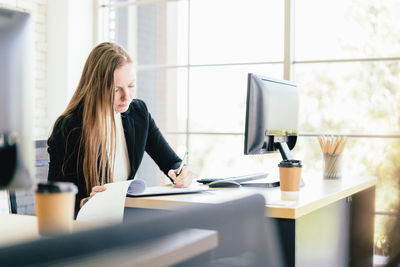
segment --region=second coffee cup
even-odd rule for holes
[[[288,192],[295,192],[299,191],[301,178],[302,165],[300,160],[283,160],[278,164],[280,176],[280,187],[281,191]]]

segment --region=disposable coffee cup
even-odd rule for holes
[[[301,175],[302,169],[302,165],[300,160],[283,160],[278,164],[280,176],[280,188],[282,192],[298,192],[300,188]]]
[[[40,235],[47,236],[70,233],[72,232],[75,202],[75,196],[77,192],[77,188],[73,183],[65,182],[49,182],[45,183],[39,183],[35,192],[35,205],[38,224],[38,231]]]

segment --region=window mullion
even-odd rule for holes
[[[188,14],[188,20],[187,35],[188,41],[187,39],[188,44],[187,57],[188,62],[187,71],[187,89],[186,87],[187,92],[187,96],[186,109],[187,107],[186,115],[187,113],[186,122],[186,149],[188,152],[190,147],[189,144],[190,137],[189,139],[190,125],[190,68],[191,70],[190,63],[191,65],[190,56],[191,49],[190,34],[190,24],[191,20],[190,13],[190,6],[191,2],[192,1],[188,0],[187,10]]]
[[[285,22],[284,33],[284,49],[283,80],[292,80],[294,79],[292,62],[294,61],[294,0],[285,0],[284,18]]]

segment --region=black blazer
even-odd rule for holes
[[[164,138],[156,125],[142,100],[134,99],[126,112],[121,114],[122,122],[124,130],[131,169],[129,179],[133,179],[138,169],[143,157],[145,150],[167,176],[169,169],[178,169],[181,160],[175,153]],[[77,112],[68,117],[62,116],[58,118],[55,124],[51,135],[48,140],[48,151],[50,159],[48,177],[48,181],[66,181],[74,183],[78,188],[78,193],[76,197],[75,210],[75,216],[79,209],[80,202],[83,198],[87,197],[85,181],[83,176],[82,161],[83,155],[80,155],[78,161],[78,152],[79,142],[82,130],[82,112]],[[63,169],[63,162],[65,164]]]

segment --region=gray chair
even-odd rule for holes
[[[10,205],[11,213],[16,214],[35,215],[34,196],[32,190],[20,189],[10,192]],[[47,140],[35,140],[35,181],[39,183],[40,182],[46,182],[48,173],[49,164],[47,148]]]
[[[44,239],[0,249],[0,261],[4,266],[43,265],[68,265],[72,262],[82,265],[86,264],[86,259],[92,259],[99,255],[107,253],[113,258],[113,254],[109,251],[127,251],[129,257],[129,252],[126,248],[133,245],[139,246],[149,241],[189,228],[206,229],[218,231],[218,247],[211,251],[195,257],[179,264],[179,266],[282,266],[280,245],[274,223],[264,217],[265,207],[265,199],[260,195],[253,195],[248,197],[219,204],[212,204],[199,207],[166,213],[154,213],[139,217],[128,215],[123,224],[47,239]],[[125,262],[119,262],[120,257],[115,256],[115,265],[119,266]],[[103,265],[99,262],[95,265]]]

